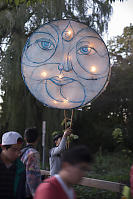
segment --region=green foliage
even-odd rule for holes
[[[62,125],[64,128],[65,124],[65,121],[66,123],[66,128],[70,127],[71,123],[70,118],[69,120],[68,118],[66,122],[65,119],[63,119],[61,123],[61,127]]]
[[[130,153],[133,149],[133,136],[132,132],[133,126],[133,106],[132,102],[133,96],[133,86],[132,82],[133,76],[133,52],[132,47],[133,37],[132,39],[133,31],[131,24],[130,26],[125,28],[123,34],[117,38],[117,43],[116,40],[111,40],[112,44],[109,47],[111,59],[115,57],[115,61],[112,67],[112,72],[109,84],[106,89],[105,92],[100,95],[94,102],[89,105],[89,110],[86,106],[82,112],[78,112],[77,117],[77,128],[78,134],[80,138],[80,142],[86,144],[90,147],[93,152],[97,151],[100,147],[104,150],[112,151],[116,150],[123,150],[124,153]],[[119,134],[119,141],[113,138],[112,133],[116,128],[121,129],[122,135]],[[117,55],[120,55],[122,59],[120,60]],[[122,45],[125,48],[121,48]],[[111,53],[113,49],[113,55]],[[122,41],[119,39],[122,38]],[[121,141],[121,143],[117,143]]]
[[[60,131],[55,131],[52,133],[52,137],[53,137],[61,133]]]
[[[9,5],[12,6],[17,6],[23,4],[27,4],[27,6],[31,6],[29,5],[34,4],[38,2],[42,3],[43,0],[0,0],[7,3],[6,4],[8,7]]]
[[[96,155],[94,164],[92,166],[92,170],[89,172],[87,177],[97,179],[115,182],[119,182],[120,183],[129,185],[129,178],[130,168],[132,164],[132,156],[128,156],[128,158],[124,158],[126,157],[121,153],[110,153],[102,154],[100,150]],[[113,198],[118,199],[122,196],[118,193],[116,193],[111,191],[83,186],[77,185],[73,187],[74,188],[76,192],[78,199],[97,199],[102,198],[111,199]]]
[[[110,192],[112,191],[99,190],[95,188],[91,188],[83,186],[77,185],[73,188],[75,188],[76,194],[78,199],[96,199],[103,198],[110,199],[114,198],[116,199],[120,199],[120,195],[118,193]]]
[[[110,52],[111,57],[113,60],[113,64],[116,66],[120,66],[124,68],[132,65],[133,63],[133,26],[131,23],[129,27],[125,27],[122,35],[120,36],[115,37],[111,39],[108,43],[108,47]]]
[[[67,136],[67,142],[69,142],[69,143],[73,141],[78,139],[79,137],[79,136],[72,133],[71,132],[70,136]],[[62,134],[62,136],[65,130],[60,131],[58,130],[59,131],[55,131],[52,133],[52,137],[56,136],[54,135]],[[70,126],[70,121],[67,121],[67,128],[71,127]],[[64,122],[65,124],[64,120],[61,122],[61,126],[65,127],[64,126]]]
[[[129,176],[130,168],[132,164],[132,156],[127,156],[120,152],[118,153],[103,153],[102,155],[98,153],[97,153],[94,164],[92,168],[92,172],[89,173],[89,177],[97,178],[103,180],[118,182],[124,183],[128,184],[129,182]]]
[[[19,0],[14,0],[15,5],[18,6],[19,4]]]
[[[122,143],[123,141],[122,132],[120,128],[116,128],[112,133],[114,139],[115,139],[117,143]]]
[[[79,136],[74,134],[72,134],[69,136],[70,140],[71,141],[79,139]]]
[[[120,128],[116,128],[112,133],[113,138],[117,145],[116,149],[120,151],[121,150],[123,154],[127,155],[131,153],[133,152],[126,147],[124,141],[125,143],[124,138],[124,136],[122,130]]]
[[[14,0],[10,1],[0,0],[0,51],[0,68],[1,88],[2,92],[1,95],[3,102],[1,105],[2,108],[0,118],[0,127],[1,133],[11,129],[17,130],[23,133],[25,128],[29,126],[38,126],[41,135],[41,129],[42,121],[45,120],[47,124],[46,143],[46,153],[47,153],[52,144],[51,139],[51,133],[57,129],[62,130],[61,122],[64,116],[62,110],[47,108],[38,102],[30,93],[26,87],[21,76],[21,56],[23,48],[28,36],[38,27],[44,23],[54,19],[69,18],[80,21],[98,30],[97,31],[102,33],[107,27],[108,22],[112,12],[110,1],[99,1],[91,0],[93,1],[85,0],[81,1],[49,0],[36,1],[32,0],[28,1],[24,0]],[[126,71],[122,68],[113,68],[110,84],[105,93],[98,98],[90,107],[89,111],[74,111],[76,123],[74,129],[74,134],[78,135],[81,139],[76,139],[76,142],[89,145],[92,151],[97,151],[100,147],[104,150],[108,149],[109,151],[113,151],[115,147],[114,141],[112,137],[112,132],[116,127],[120,127],[122,129],[124,137],[124,143],[126,143],[127,147],[133,150],[133,137],[132,133],[133,123],[132,115],[133,111],[132,100],[133,96],[131,91],[133,87],[131,83],[133,77],[132,56],[131,51],[127,51],[129,56],[123,59],[129,66]],[[25,3],[29,3],[29,8]],[[4,45],[6,50],[2,50]],[[125,40],[126,36],[122,38]],[[118,52],[113,51],[114,54]],[[125,46],[121,51],[125,49]]]

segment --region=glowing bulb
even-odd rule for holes
[[[71,31],[69,31],[71,30],[67,31],[67,33],[70,37],[71,34]]]
[[[94,44],[92,43],[90,43],[89,46],[89,48],[92,48],[90,49],[94,48]]]
[[[41,76],[46,77],[47,75],[47,73],[46,72],[42,72],[41,75]]]
[[[91,66],[90,71],[94,73],[95,71],[96,73],[96,66]]]
[[[63,39],[67,40],[65,41],[70,41],[73,37],[74,32],[73,31],[71,26],[70,26],[66,28],[63,33]]]
[[[68,100],[66,99],[65,98],[64,103],[68,103]]]
[[[57,76],[61,79],[63,78],[63,74],[59,74],[61,75]]]
[[[55,104],[57,104],[57,101],[55,100],[52,102]]]

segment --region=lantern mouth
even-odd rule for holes
[[[74,82],[72,81],[76,81],[73,79],[68,77],[64,77],[60,78],[58,77],[54,77],[50,79],[53,83],[59,86],[61,86]]]

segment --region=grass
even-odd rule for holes
[[[128,156],[124,154],[119,152],[120,153],[108,153],[104,154],[98,153],[95,158],[95,161],[92,166],[92,170],[88,173],[87,177],[92,178],[110,181],[117,182],[125,184],[129,186],[129,178],[130,168],[133,162],[133,158],[132,156]],[[97,189],[95,188],[91,188],[83,186],[76,185],[74,188],[76,192],[77,196],[78,199],[100,199],[104,198],[109,199],[120,199],[121,196],[120,193],[115,193],[110,191]]]

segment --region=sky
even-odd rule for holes
[[[120,2],[117,0],[116,1],[116,2],[112,4],[113,6],[113,16],[112,14],[111,19],[108,25],[108,34],[107,39],[109,39],[113,37],[113,36],[122,35],[124,27],[129,26],[131,22],[133,26],[133,0],[124,0],[124,2]]]

